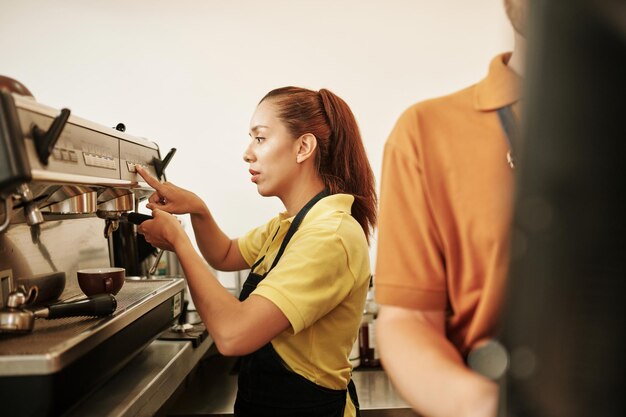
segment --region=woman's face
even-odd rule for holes
[[[276,196],[281,197],[290,191],[294,177],[297,173],[297,141],[291,136],[286,127],[278,117],[275,105],[268,99],[259,104],[250,122],[250,142],[244,153],[244,160],[248,163],[252,181],[257,185],[258,192],[263,196]]]

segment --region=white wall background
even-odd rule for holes
[[[512,48],[513,37],[501,0],[319,0],[315,1],[261,0],[204,1],[196,0],[96,0],[0,0],[0,73],[21,80],[42,103],[58,108],[68,107],[77,115],[111,127],[124,121],[128,133],[156,141],[164,151],[176,146],[178,151],[168,169],[168,179],[203,196],[223,230],[233,238],[262,223],[283,209],[278,199],[264,199],[257,194],[241,156],[248,139],[248,123],[257,102],[270,89],[287,85],[330,89],[346,100],[357,117],[374,171],[379,179],[384,141],[400,113],[415,101],[452,92],[481,79],[486,74],[488,63],[495,54]],[[373,240],[372,265],[377,243]]]

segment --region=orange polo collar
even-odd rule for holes
[[[480,81],[476,86],[474,98],[474,109],[481,111],[492,111],[514,103],[518,101],[520,97],[520,84],[521,78],[512,70],[506,65],[512,53],[508,52],[497,56],[491,61],[487,77]]]

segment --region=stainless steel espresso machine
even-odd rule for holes
[[[77,282],[77,271],[84,268],[125,267],[127,277],[121,289],[115,296],[117,309],[105,317],[75,316],[53,319],[35,318],[32,328],[13,332],[9,324],[3,323],[0,332],[0,414],[37,416],[62,415],[119,370],[180,316],[185,285],[181,278],[141,278],[142,268],[138,253],[143,245],[134,225],[124,222],[124,213],[136,212],[139,203],[153,191],[135,172],[135,165],[142,165],[153,175],[163,179],[163,171],[174,152],[162,159],[157,144],[128,134],[121,128],[106,127],[44,105],[30,98],[0,90],[0,313],[14,307],[18,297],[32,309],[85,298]],[[35,298],[32,288],[38,289]]]

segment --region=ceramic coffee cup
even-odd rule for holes
[[[105,293],[112,294],[117,294],[123,286],[125,278],[125,269],[117,267],[106,267],[102,268],[95,268],[78,270],[77,275],[78,283],[82,291],[88,296]]]

